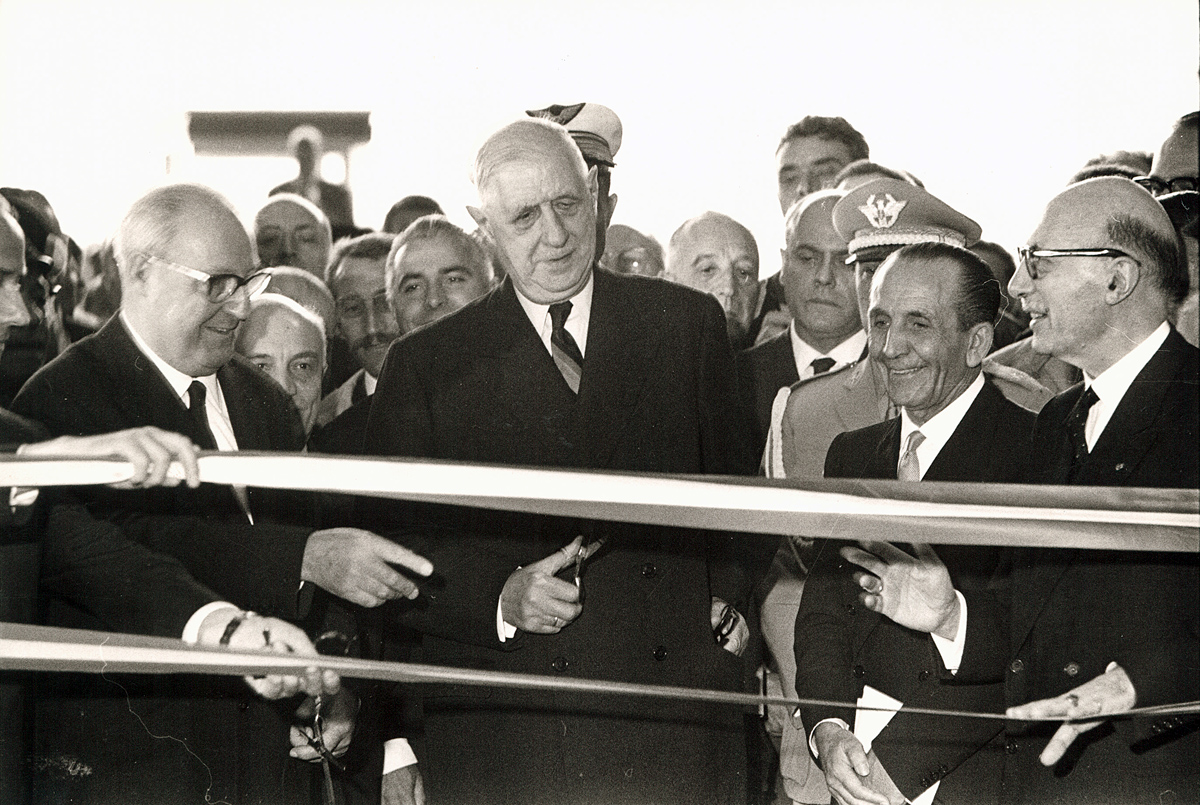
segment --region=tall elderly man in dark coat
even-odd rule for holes
[[[1014,552],[1008,583],[999,594],[962,589],[960,598],[938,562],[924,550],[915,560],[882,543],[868,545],[872,553],[849,548],[847,556],[868,571],[858,576],[865,605],[911,627],[957,640],[963,650],[958,682],[1003,680],[1008,712],[1003,801],[1029,803],[1195,801],[1200,788],[1200,732],[1195,715],[1107,720],[1132,708],[1200,699],[1200,576],[1196,554],[1028,548]],[[1200,482],[1198,352],[1167,323],[1168,310],[1187,294],[1188,279],[1178,238],[1165,212],[1150,194],[1124,178],[1105,177],[1074,184],[1050,201],[1008,288],[1030,314],[1034,350],[1061,358],[1083,370],[1084,382],[1056,396],[1040,411],[1033,435],[1032,481],[1056,484],[1195,489]],[[1025,721],[1037,717],[1078,719],[1061,724]]]
[[[754,465],[737,419],[733,367],[722,310],[711,297],[656,279],[618,275],[593,267],[597,182],[564,129],[545,120],[515,121],[489,137],[476,157],[474,178],[482,204],[470,212],[497,245],[509,276],[497,289],[456,313],[407,336],[392,347],[371,407],[368,450],[379,454],[578,469],[686,473],[749,473]],[[712,615],[727,603],[744,612],[750,581],[728,536],[668,529],[464,510],[425,513],[443,535],[419,546],[441,567],[445,585],[430,592],[412,621],[425,632],[424,655],[428,662],[504,671],[736,690],[743,684],[744,660],[715,641]],[[738,709],[658,701],[447,686],[423,688],[427,753],[422,762],[431,802],[617,803],[742,801],[746,790],[743,715]],[[570,577],[579,566],[582,590]]]

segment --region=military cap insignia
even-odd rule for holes
[[[885,193],[882,199],[876,194],[870,195],[863,206],[857,208],[876,229],[892,227],[898,219],[900,213],[907,204],[907,201],[898,201],[889,193]]]

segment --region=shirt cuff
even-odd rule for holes
[[[502,643],[515,637],[517,631],[516,627],[504,621],[502,614],[502,602],[498,599],[496,614],[496,624],[498,639]]]
[[[816,728],[825,723],[833,723],[839,725],[848,732],[852,732],[850,727],[844,720],[837,718],[828,718],[821,721],[810,730],[808,740],[808,744],[813,757],[819,759],[819,753],[815,744],[814,737]]]
[[[387,740],[384,744],[383,774],[385,775],[402,768],[417,764],[417,759],[408,741],[402,738]]]
[[[216,601],[205,605],[196,611],[189,619],[185,625],[181,638],[186,643],[193,645],[197,643],[202,622],[211,614],[226,608],[239,609],[235,605],[222,601]]]
[[[956,674],[960,666],[965,645],[967,614],[967,606],[964,596],[956,589],[955,593],[960,609],[957,631],[953,640],[948,640],[935,634],[931,635],[945,667],[951,674]]]

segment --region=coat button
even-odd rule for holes
[[[653,654],[654,659],[658,661],[662,661],[666,659],[667,653],[665,646],[659,645],[654,649]]]
[[[561,673],[567,670],[570,664],[568,660],[564,657],[560,656],[555,658],[551,663],[551,667],[557,672]]]
[[[927,670],[921,670],[918,675],[918,680],[922,682],[928,680],[930,676],[930,672]]]
[[[1010,664],[1009,668],[1010,672],[1014,674],[1022,672],[1024,669],[1024,662],[1020,659],[1014,659]]]
[[[657,577],[658,569],[653,563],[644,563],[641,568],[641,572],[642,576],[649,579]]]
[[[1008,754],[1015,754],[1019,749],[1019,742],[1012,740],[1008,740],[1005,742],[1004,751]]]
[[[1064,667],[1063,672],[1067,675],[1072,677],[1077,676],[1081,669],[1079,664],[1075,662],[1070,662]]]
[[[855,665],[852,670],[853,675],[857,678],[863,678],[865,675],[865,668],[861,665]]]

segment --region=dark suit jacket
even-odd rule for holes
[[[1111,660],[1120,663],[1135,685],[1138,707],[1200,699],[1200,642],[1198,638],[1200,583],[1196,554],[1032,549],[1016,551],[1009,585],[1000,596],[964,591],[968,604],[967,642],[959,675],[965,679],[1003,679],[1008,705],[1060,695],[1103,673]],[[1101,802],[1159,801],[1161,792],[1172,791],[1178,801],[1196,801],[1200,788],[1200,734],[1195,716],[1113,722],[1082,735],[1054,769],[1043,768],[1036,760],[1054,726],[1010,725],[1005,766],[1005,794],[1010,801]],[[1198,354],[1175,330],[1133,382],[1072,484],[1085,485],[1195,488],[1199,485]],[[1051,400],[1040,413],[1034,435],[1034,481],[1066,484],[1072,451],[1063,423],[1084,389],[1081,383]]]
[[[749,473],[753,466],[736,414],[733,368],[722,311],[712,298],[664,281],[597,271],[581,387],[575,399],[519,303],[511,280],[460,311],[394,343],[372,401],[368,450],[381,454],[569,468],[687,473]],[[744,606],[751,582],[730,558],[731,537],[679,530],[467,510],[416,513],[444,535],[421,546],[445,578],[409,620],[424,632],[424,660],[439,665],[739,690],[746,670],[742,660],[716,646],[710,629],[710,595]],[[423,758],[432,802],[737,802],[745,796],[745,754],[741,712],[727,708],[531,692],[431,686],[423,688],[428,757]],[[608,541],[583,567],[586,602],[581,616],[556,635],[521,634],[502,645],[496,635],[497,605],[504,582],[514,570],[548,556],[580,533]],[[375,516],[405,516],[386,504]]]
[[[852,573],[856,568],[837,554],[843,542],[825,541],[807,580],[796,623],[797,689],[800,697],[855,701],[867,684],[912,706],[997,712],[1004,701],[1001,684],[962,685],[942,680],[940,657],[929,635],[915,632],[860,606]],[[999,721],[954,721],[902,713],[894,718],[873,743],[874,751],[901,791],[911,799],[945,776],[937,798],[946,802],[995,802],[999,794],[1000,759],[996,751],[979,752],[1002,730]],[[925,474],[924,481],[1014,482],[1025,472],[1034,416],[1005,399],[991,383],[987,382]],[[900,452],[900,421],[899,417],[835,437],[826,460],[825,477],[895,478]],[[959,588],[986,587],[1000,558],[999,550],[964,546],[941,546],[936,548]],[[820,720],[837,717],[854,724],[854,711],[826,707],[802,706],[802,721],[810,731]]]
[[[774,338],[737,354],[736,361],[740,394],[745,414],[753,424],[753,445],[760,455],[765,444],[770,425],[770,415],[773,401],[779,389],[799,381],[791,345],[790,331],[786,330]]]
[[[307,801],[311,768],[286,757],[288,724],[280,707],[258,700],[237,678],[131,677],[56,675],[48,680],[46,699],[39,706],[38,747],[45,756],[78,760],[94,770],[91,775],[71,777],[52,767],[38,783],[45,797],[94,797],[101,801],[192,802],[205,794],[235,802]],[[295,497],[263,490],[248,490],[257,525],[250,526],[229,488],[205,484],[195,491],[184,487],[131,491],[91,488],[76,491],[90,512],[119,526],[130,537],[155,550],[178,558],[191,574],[226,600],[264,613],[294,618],[304,544],[311,528],[276,523],[305,509]],[[137,349],[121,321],[115,316],[100,332],[72,346],[31,378],[13,403],[15,411],[39,418],[53,434],[94,434],[150,424],[198,439],[184,406],[152,364]],[[241,449],[299,450],[304,432],[285,392],[237,356],[217,373]],[[85,628],[105,628],[95,614],[66,600],[47,613],[52,624]],[[54,526],[65,534],[90,526],[67,510]],[[152,738],[150,734],[173,736],[188,743]]]
[[[30,511],[13,511],[9,505],[9,488],[0,487],[0,617],[1,622],[31,623],[35,612],[39,551],[35,532],[30,523]],[[28,728],[25,703],[27,675],[0,671],[0,723],[6,726],[0,730],[0,802],[24,803],[28,794],[26,776]],[[21,444],[44,439],[44,431],[36,424],[0,408],[0,452],[12,452]]]

